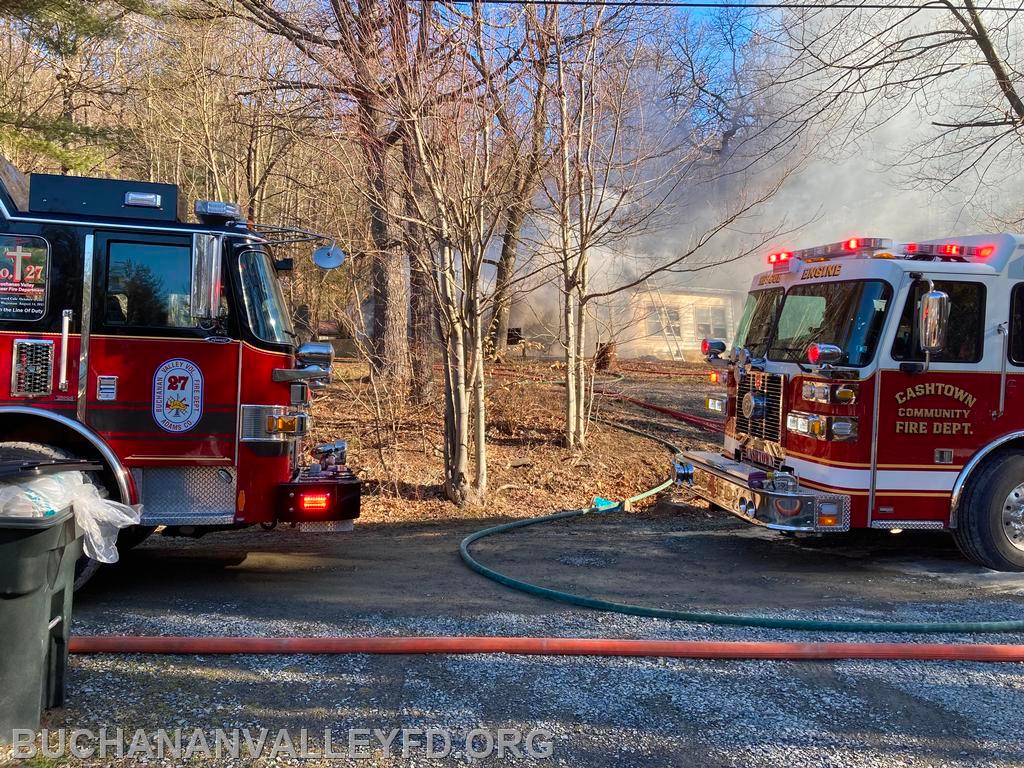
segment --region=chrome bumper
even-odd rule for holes
[[[675,456],[674,471],[676,484],[688,488],[701,497],[750,522],[777,530],[807,532],[837,532],[848,531],[850,527],[850,497],[846,495],[826,493],[797,485],[796,490],[784,491],[774,489],[766,471],[754,465],[732,460],[712,452],[685,452]]]

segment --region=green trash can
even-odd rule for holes
[[[0,654],[0,742],[11,742],[13,729],[38,729],[42,710],[63,705],[71,616],[75,564],[81,553],[82,539],[70,508],[45,517],[0,517],[0,635],[3,639]]]

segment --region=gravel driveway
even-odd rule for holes
[[[473,729],[550,732],[550,757],[535,762],[573,766],[723,765],[857,766],[1020,765],[1024,760],[1020,731],[1024,664],[713,662],[665,659],[359,655],[355,656],[78,656],[72,662],[67,708],[49,714],[50,727],[154,729],[307,729],[311,753],[319,756],[325,730],[344,735],[351,729],[443,729],[453,740],[446,762],[492,765],[531,762],[513,749],[474,760],[461,743]],[[292,532],[215,534],[198,541],[156,538],[104,571],[77,599],[75,628],[78,633],[297,635],[532,635],[683,639],[805,639],[1024,642],[1020,636],[917,637],[831,636],[677,623],[584,611],[511,592],[468,571],[456,557],[457,541],[483,521],[364,527],[349,536],[315,538]],[[984,573],[961,561],[948,541],[937,535],[875,537],[850,547],[808,547],[699,509],[663,507],[658,514],[589,518],[520,532],[477,545],[480,558],[510,573],[554,586],[645,604],[801,617],[928,620],[1020,618],[1024,613],[1024,577]],[[403,759],[399,738],[388,753],[378,744],[368,759],[338,758],[332,764],[375,765],[434,764],[415,744]],[[259,764],[287,763],[266,757]]]

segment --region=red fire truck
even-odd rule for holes
[[[318,446],[313,466],[301,466],[302,440],[309,427],[310,392],[329,383],[333,349],[322,342],[298,344],[277,276],[292,263],[273,257],[272,245],[326,239],[301,229],[252,227],[235,205],[200,200],[195,206],[197,224],[185,220],[175,185],[33,174],[27,181],[6,165],[0,198],[0,379],[8,388],[0,393],[0,458],[36,460],[75,457],[103,465],[98,479],[113,500],[143,505],[141,527],[123,532],[121,543],[131,545],[163,525],[166,533],[190,535],[257,524],[295,523],[300,529],[345,530],[359,514],[359,482],[345,466],[345,441]],[[338,267],[344,255],[332,244],[317,248],[313,258],[321,267]]]
[[[839,532],[854,529],[950,529],[964,555],[994,570],[1024,570],[1024,414],[1017,398],[1024,397],[1024,236],[995,234],[898,244],[882,238],[857,238],[798,251],[779,251],[767,257],[771,269],[755,276],[732,348],[719,340],[706,340],[703,348],[711,364],[726,369],[727,397],[708,398],[708,408],[726,417],[724,452],[681,453],[675,464],[677,481],[708,501],[757,524],[788,532]]]

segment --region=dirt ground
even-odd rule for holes
[[[355,728],[443,728],[460,740],[477,728],[543,729],[552,734],[552,755],[537,764],[618,768],[626,766],[1015,766],[1024,764],[1019,702],[1024,701],[1024,664],[715,662],[664,659],[358,655],[352,656],[77,656],[72,659],[66,708],[46,714],[49,728],[285,728],[318,734]],[[410,463],[409,502],[381,486],[352,534],[317,536],[286,530],[223,533],[192,540],[156,536],[105,569],[76,598],[75,633],[219,635],[486,635],[690,639],[1024,643],[1024,634],[913,635],[809,633],[669,621],[585,610],[512,591],[469,570],[458,557],[459,543],[468,533],[510,518],[587,504],[594,494],[621,497],[665,477],[668,451],[654,443],[595,429],[596,454],[574,467],[552,432],[558,391],[512,380],[508,387],[532,387],[550,407],[535,406],[525,428],[494,449],[495,485],[523,485],[497,493],[495,503],[463,514],[437,497],[427,458]],[[992,621],[1024,618],[1024,576],[986,572],[961,560],[947,534],[870,532],[841,539],[793,540],[667,494],[655,506],[627,514],[593,515],[518,530],[477,542],[472,552],[486,564],[518,579],[610,600],[658,607],[775,617],[884,621]],[[625,378],[601,385],[680,408],[692,408],[711,387],[704,379],[625,371]],[[660,433],[680,446],[714,444],[715,436],[629,406],[601,401],[608,415]],[[436,764],[414,748],[410,757],[377,747],[367,760],[339,759],[331,764],[391,766]],[[446,764],[523,765],[529,759],[495,755],[477,760],[456,746]],[[353,455],[367,473],[374,471],[372,435],[357,433]],[[513,467],[524,445],[536,444],[543,459]],[[128,760],[86,761],[91,764],[135,764]],[[337,420],[356,418],[339,406]]]
[[[596,423],[591,428],[586,454],[574,454],[562,446],[561,413],[563,389],[556,384],[560,371],[549,362],[510,363],[492,371],[488,383],[488,459],[489,491],[486,501],[460,510],[444,499],[439,400],[425,406],[393,401],[366,384],[364,366],[355,364],[336,366],[336,382],[314,404],[314,440],[325,441],[342,435],[350,441],[349,462],[367,484],[363,503],[362,522],[399,522],[494,516],[523,517],[554,508],[573,508],[591,505],[595,497],[621,498],[654,485],[666,477],[668,454],[651,442]],[[597,416],[620,411],[597,398],[594,407]]]

